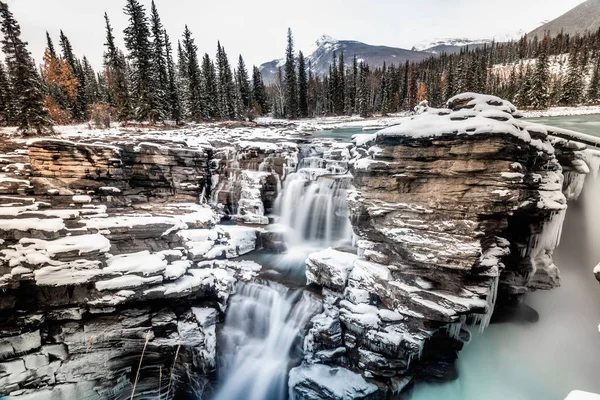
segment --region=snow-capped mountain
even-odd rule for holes
[[[334,54],[338,55],[343,52],[345,57],[345,61],[347,65],[351,65],[354,54],[358,60],[366,62],[371,67],[381,66],[385,62],[388,64],[399,64],[407,61],[419,61],[431,57],[430,53],[385,46],[379,46],[366,44],[358,41],[346,40],[337,40],[327,35],[322,35],[315,43],[312,49],[305,52],[307,61],[311,63],[313,72],[320,75],[327,74]],[[286,60],[282,59],[278,59],[262,64],[260,68],[263,78],[267,82],[272,80],[276,77],[278,68],[283,66]]]
[[[413,50],[438,54],[444,53],[451,54],[458,53],[462,49],[467,46],[471,49],[481,47],[486,44],[494,42],[507,42],[520,39],[525,33],[522,29],[511,33],[495,35],[489,38],[481,39],[459,38],[447,38],[424,41],[414,46]]]

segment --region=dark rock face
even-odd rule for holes
[[[74,142],[50,139],[30,141],[28,150],[6,143],[5,149],[0,201],[0,360],[0,394],[25,399],[83,399],[93,395],[101,399],[129,398],[142,354],[143,360],[135,398],[155,397],[170,390],[172,395],[195,382],[200,394],[216,369],[216,325],[221,321],[237,282],[252,280],[262,268],[254,262],[230,260],[257,248],[259,238],[258,229],[245,226],[215,226],[223,214],[218,205],[200,204],[200,200],[210,198],[213,180],[222,177],[236,183],[242,174],[261,174],[259,182],[251,181],[255,204],[264,210],[262,199],[274,198],[277,191],[266,184],[274,173],[285,175],[287,158],[278,157],[279,146],[250,142],[244,146],[244,167],[235,177],[228,171],[213,169],[219,151],[207,144],[190,148],[178,142],[149,142],[132,140],[122,145]],[[293,162],[296,149],[292,142],[281,150]],[[248,187],[241,183],[235,196],[245,200]],[[270,145],[268,155],[260,150]],[[262,162],[265,171],[258,171]]]
[[[513,118],[519,115],[512,105],[497,98],[467,94],[449,101],[449,110],[427,109],[404,124],[356,139],[355,158],[351,171],[355,190],[349,194],[348,203],[360,257],[343,262],[344,256],[331,249],[310,255],[307,261],[307,279],[325,288],[325,312],[315,318],[306,340],[307,365],[321,363],[353,369],[378,386],[381,397],[399,392],[412,381],[443,381],[457,378],[454,363],[460,350],[470,337],[467,325],[476,325],[485,330],[497,305],[512,304],[528,290],[549,289],[560,285],[560,275],[552,260],[552,252],[559,242],[567,201],[562,188],[570,199],[581,191],[573,181],[582,179],[589,170],[582,160],[585,146],[549,139],[544,130]],[[571,183],[564,181],[562,163],[570,175]],[[296,385],[303,388],[310,384],[304,381]]]

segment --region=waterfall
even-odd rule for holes
[[[214,400],[241,400],[286,399],[288,365],[291,359],[292,348],[309,319],[320,310],[320,303],[308,293],[290,292],[285,286],[272,283],[268,285],[256,284],[239,284],[236,295],[231,298],[225,323],[221,335],[221,362],[219,367],[221,388],[214,396]]]
[[[288,228],[285,239],[288,246],[315,245],[319,247],[332,246],[344,241],[350,241],[352,234],[352,230],[348,215],[346,199],[348,190],[351,186],[352,175],[346,174],[346,163],[341,161],[332,161],[314,157],[307,157],[300,162],[298,171],[289,175],[284,183],[284,187],[276,202],[276,210],[280,216],[279,222]]]

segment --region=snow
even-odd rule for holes
[[[600,400],[600,394],[595,394],[593,393],[576,390],[569,393],[565,400]]]
[[[115,291],[116,290],[136,288],[139,287],[163,282],[163,276],[158,276],[148,277],[146,278],[135,275],[126,275],[119,277],[103,281],[99,281],[95,283],[96,289],[100,291],[109,290]]]
[[[137,253],[114,256],[107,259],[107,266],[102,272],[109,273],[140,274],[146,276],[161,273],[167,268],[167,263],[164,255],[160,253],[152,254],[148,251],[142,251]]]
[[[66,229],[63,220],[59,218],[39,219],[41,218],[24,218],[22,219],[0,219],[0,230],[8,231],[12,230],[23,231],[36,231],[57,232]]]
[[[92,200],[90,196],[86,195],[76,195],[72,197],[72,201],[77,204],[82,204],[91,203]]]
[[[131,228],[149,225],[163,225],[172,226],[163,233],[164,236],[175,230],[187,229],[187,224],[179,218],[155,216],[145,216],[133,215],[131,216],[120,216],[104,218],[94,218],[84,221],[88,228],[100,230],[109,230],[112,228]]]
[[[328,395],[330,399],[341,400],[349,400],[361,397],[365,397],[378,391],[377,386],[366,381],[362,376],[344,368],[338,367],[332,367],[321,364],[312,364],[294,368],[290,371],[288,380],[289,390],[289,395],[291,400],[297,399],[295,390],[303,392],[316,385],[320,390],[317,394],[311,391],[309,393],[316,397],[306,397],[302,396],[301,398],[318,398],[319,395]]]

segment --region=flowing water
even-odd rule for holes
[[[276,225],[283,228],[287,250],[283,255],[276,254],[258,253],[245,258],[257,260],[266,269],[277,273],[269,275],[269,279],[280,281],[288,286],[270,281],[263,284],[241,284],[230,301],[225,322],[220,334],[219,355],[219,389],[212,400],[278,400],[287,398],[287,377],[289,368],[301,362],[302,334],[309,319],[320,311],[321,305],[314,296],[303,290],[305,283],[305,260],[309,253],[331,246],[350,242],[352,231],[347,213],[346,198],[352,177],[346,174],[347,167],[340,162],[327,162],[315,155],[301,160],[297,172],[289,175],[276,202]],[[287,286],[301,287],[294,291]]]
[[[597,330],[600,319],[600,287],[591,270],[600,260],[600,181],[589,177],[580,200],[570,203],[563,229],[562,242],[554,254],[555,263],[561,269],[562,287],[549,291],[541,291],[527,295],[526,303],[539,313],[539,321],[534,323],[494,323],[482,334],[473,333],[473,339],[461,353],[458,363],[460,378],[454,382],[440,385],[417,385],[411,395],[411,400],[563,400],[571,390],[577,389],[600,393],[600,335]],[[319,307],[311,296],[298,290],[292,291],[281,284],[243,284],[231,299],[228,313],[220,338],[220,389],[215,396],[215,400],[277,400],[286,398],[287,372],[292,365],[299,362],[301,351],[298,347],[303,328]],[[292,286],[303,287],[304,260],[309,253],[333,245],[349,243],[351,239],[351,228],[346,214],[345,195],[350,186],[350,177],[344,175],[344,166],[326,163],[318,157],[308,157],[299,164],[299,170],[287,178],[277,203],[277,224],[285,228],[286,253],[281,255],[260,253],[249,256],[273,271],[275,280],[285,282],[286,276],[295,275]],[[600,136],[600,115],[576,117],[559,117],[533,120],[539,122]],[[315,132],[314,137],[335,137],[346,142],[361,129]]]

